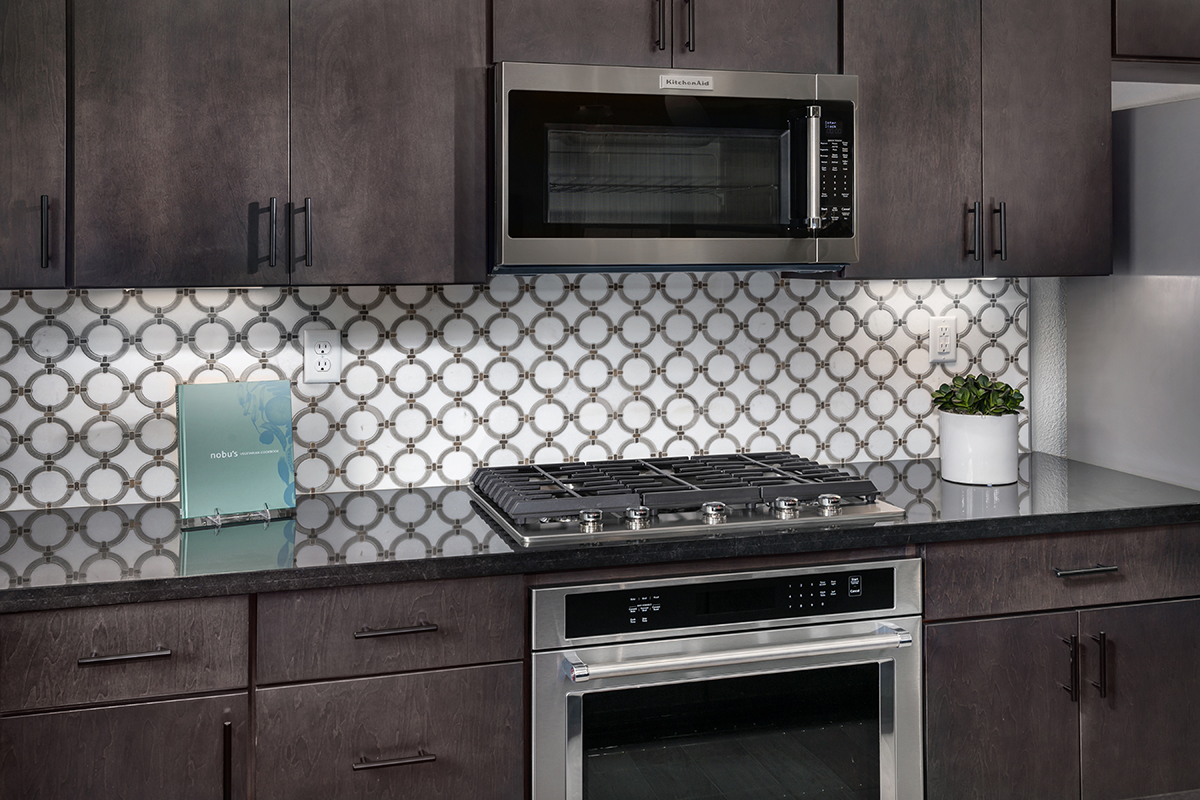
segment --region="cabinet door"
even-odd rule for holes
[[[493,0],[493,60],[498,63],[507,61],[548,63],[667,67],[671,64],[670,36],[673,0],[591,0],[587,2],[563,2],[559,0]]]
[[[277,798],[433,798],[485,800],[510,800],[521,796],[524,785],[524,713],[521,663],[261,689],[257,694],[256,796],[262,800]]]
[[[1200,59],[1200,5],[1193,0],[1114,0],[1115,38],[1114,55],[1155,59]]]
[[[284,204],[288,194],[288,3],[284,0],[98,0],[74,5],[75,121],[74,282],[81,286],[237,286],[287,283],[286,257],[277,249],[276,267],[268,266],[272,233],[282,245],[282,205],[276,231],[270,230],[270,198]]]
[[[1079,797],[1079,748],[1078,705],[1062,687],[1072,682],[1070,648],[1062,641],[1077,633],[1077,616],[1074,611],[1054,614],[926,625],[925,634],[926,660],[926,724],[927,799],[932,800],[1062,800]]]
[[[1109,0],[982,0],[984,168],[985,274],[991,276],[1108,274],[1111,270],[1112,210],[1111,103],[1111,8]],[[1006,225],[1000,226],[999,204],[1005,203]],[[1005,245],[1007,260],[993,253]]]
[[[65,162],[66,32],[65,4],[50,0],[10,0],[0,7],[0,288],[61,287],[65,282],[64,219]],[[47,197],[47,208],[43,214],[42,197]]]
[[[0,800],[26,800],[30,798],[106,798],[112,800],[209,800],[213,798],[242,798],[246,796],[247,700],[244,694],[138,704],[0,719]]]
[[[1196,669],[1200,661],[1200,599],[1128,606],[1080,612],[1080,631],[1088,656],[1085,660],[1084,701],[1081,707],[1082,791],[1083,800],[1121,800],[1186,792],[1200,792],[1200,713],[1200,672]],[[1106,645],[1104,680],[1105,697],[1100,697],[1098,684],[1102,683],[1098,643],[1090,638],[1104,633]]]
[[[967,213],[981,196],[982,162],[979,19],[979,0],[844,0],[844,70],[859,77],[858,164],[858,220],[860,262],[847,268],[847,278],[902,278],[967,277],[980,276],[983,262],[972,257],[975,220]]]
[[[487,0],[367,3],[350,0],[295,0],[292,4],[292,116],[293,284],[309,285],[381,283],[393,284],[482,282],[486,274],[487,134]]]
[[[681,68],[794,72],[801,73],[838,73],[838,3],[834,0],[674,0],[673,66]]]

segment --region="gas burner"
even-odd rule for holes
[[[483,514],[524,545],[734,534],[781,529],[871,523],[903,519],[904,511],[878,500],[879,491],[871,481],[785,452],[742,455],[722,455],[489,468],[480,468],[472,475],[470,490]]]

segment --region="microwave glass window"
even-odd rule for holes
[[[788,224],[790,216],[790,150],[788,130],[752,130],[546,125],[546,202],[543,220],[548,223],[586,226],[681,225],[710,227]]]
[[[612,798],[635,800],[668,797],[684,800],[759,797],[880,798],[880,665],[864,664],[588,693],[583,698],[583,783],[585,800]]]

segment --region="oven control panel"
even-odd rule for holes
[[[895,607],[895,572],[891,567],[845,571],[820,572],[798,575],[722,580],[571,594],[565,597],[565,632],[568,639],[607,635],[647,630],[700,629],[710,626],[769,620],[818,618],[826,616],[890,610]]]

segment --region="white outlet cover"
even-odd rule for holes
[[[303,370],[303,381],[308,384],[339,383],[342,367],[342,351],[340,339],[340,332],[335,329],[309,329],[302,330]]]
[[[957,361],[957,339],[956,318],[952,316],[944,317],[930,317],[930,323],[928,343],[930,363],[949,363]]]

